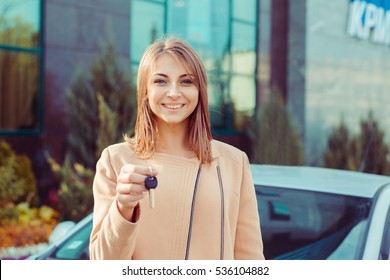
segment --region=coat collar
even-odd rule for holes
[[[217,141],[216,140],[212,140],[211,142],[212,158],[215,159],[219,157],[220,155],[220,150],[217,144]]]

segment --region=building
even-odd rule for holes
[[[0,139],[10,142],[16,151],[30,155],[41,189],[51,188],[52,178],[47,175],[47,165],[44,154],[45,150],[58,159],[62,159],[66,148],[67,131],[65,97],[77,68],[86,69],[100,51],[100,42],[109,36],[113,37],[122,63],[130,68],[135,77],[139,60],[146,46],[156,37],[166,34],[179,36],[187,40],[196,48],[206,65],[210,84],[210,113],[215,137],[232,144],[250,153],[251,147],[247,135],[248,124],[264,98],[276,89],[281,92],[300,131],[305,144],[306,163],[319,166],[329,131],[343,119],[353,131],[358,129],[360,119],[372,110],[385,130],[390,128],[390,118],[386,118],[389,101],[390,74],[390,0],[340,0],[336,1],[312,0],[110,0],[0,0]]]

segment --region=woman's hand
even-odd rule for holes
[[[128,164],[124,164],[122,168],[117,180],[116,195],[117,206],[121,214],[126,220],[131,221],[133,218],[133,213],[134,209],[139,201],[145,197],[148,191],[145,187],[145,178],[148,176],[157,176],[157,171],[152,169],[152,175],[149,167],[139,166]]]

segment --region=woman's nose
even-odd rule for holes
[[[167,97],[176,98],[180,96],[180,94],[181,94],[179,89],[178,86],[174,85],[172,85],[169,90],[167,95],[169,96]]]

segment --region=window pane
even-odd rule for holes
[[[256,63],[256,53],[253,51],[237,51],[232,53],[232,72],[235,73],[244,74],[248,74],[252,75],[255,73]]]
[[[233,17],[234,19],[238,19],[255,23],[257,10],[256,9],[256,4],[257,0],[243,0],[245,1],[239,0],[234,0],[233,3]]]
[[[38,114],[39,104],[38,100],[39,70],[39,57],[34,54],[15,52],[0,50],[0,130],[13,130],[34,129],[38,129]]]
[[[254,77],[242,76],[237,75],[232,77],[230,90],[231,98],[234,108],[234,128],[238,130],[242,130],[246,129],[249,123],[251,118],[254,114],[255,107],[256,103],[256,98],[255,79]]]
[[[227,124],[226,125],[227,118],[231,112],[228,112],[229,108],[230,107],[226,106],[228,94],[227,95],[228,90],[227,85],[227,75],[220,70],[222,69],[215,69],[217,70],[208,72],[208,90],[209,106],[211,122],[213,128],[225,128]]]
[[[216,63],[220,63],[224,58],[227,51],[229,34],[228,1],[226,0],[213,1],[209,0],[169,0],[167,23],[168,34],[180,37],[188,41],[196,50],[204,62],[207,69],[210,70],[214,68]]]
[[[161,37],[164,32],[164,5],[150,2],[142,1],[132,1],[132,5],[131,7],[132,11],[131,16],[131,41],[130,43],[131,59],[133,63],[139,62],[144,52],[146,47],[156,38]]]
[[[232,50],[235,51],[252,51],[256,49],[256,30],[254,25],[243,24],[241,23],[235,22],[233,23],[232,46]]]
[[[0,44],[7,45],[11,45],[21,47],[29,47],[34,48],[39,47],[40,10],[40,0],[0,0]]]

